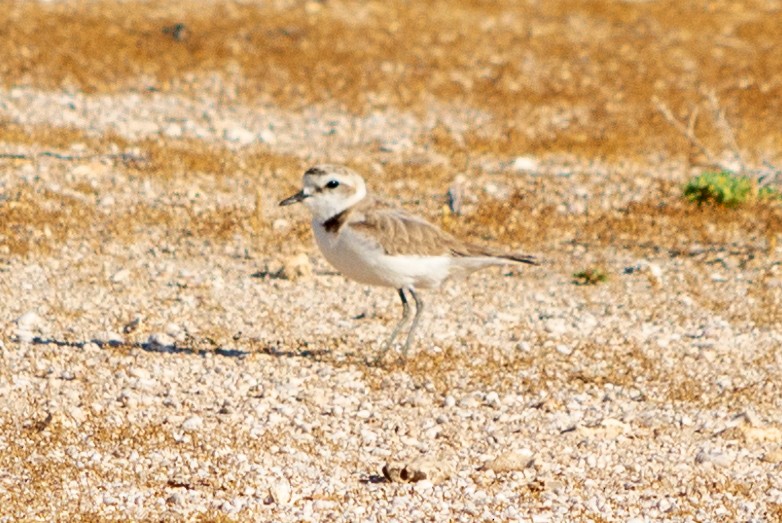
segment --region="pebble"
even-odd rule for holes
[[[172,138],[178,138],[182,137],[184,132],[183,128],[180,124],[174,123],[170,123],[163,129],[162,134],[167,137]]]
[[[285,258],[283,262],[282,275],[285,278],[292,281],[312,278],[313,272],[313,268],[308,256],[302,253]]]
[[[166,499],[166,503],[170,505],[183,505],[185,500],[181,493],[177,492],[176,492],[172,494]]]
[[[269,497],[272,502],[278,505],[286,505],[291,502],[292,494],[291,484],[285,479],[280,479],[275,481],[269,488]]]
[[[149,336],[147,343],[152,346],[157,347],[171,347],[175,345],[175,340],[169,335],[165,333],[154,333]]]
[[[762,458],[764,462],[776,464],[782,463],[782,448],[774,450],[765,453]]]
[[[28,311],[17,319],[16,321],[18,328],[28,330],[34,329],[39,327],[43,324],[43,319],[34,311]]]
[[[273,221],[272,226],[272,230],[279,232],[284,231],[290,229],[291,225],[290,221],[284,218],[278,218]]]
[[[572,354],[574,350],[571,346],[563,344],[557,344],[555,348],[557,352],[563,355],[568,355]]]
[[[277,138],[274,132],[269,129],[262,129],[258,135],[259,140],[262,142],[269,145],[273,145],[277,143]]]
[[[522,449],[515,451],[508,451],[487,462],[483,466],[483,470],[490,470],[496,473],[503,473],[523,470],[530,466],[534,460],[534,453],[528,449]]]
[[[28,343],[34,340],[43,323],[43,319],[34,311],[28,311],[16,320],[17,327],[16,332],[16,336],[19,341],[23,343]]]
[[[184,421],[181,426],[182,430],[189,432],[193,432],[201,430],[203,427],[204,423],[203,419],[199,416],[191,416]]]
[[[111,277],[111,281],[114,283],[121,283],[127,280],[131,274],[128,269],[121,269],[113,274]]]
[[[520,156],[513,159],[511,166],[512,170],[517,172],[528,173],[533,173],[539,170],[539,164],[538,160],[532,157],[526,156]]]
[[[257,138],[256,134],[240,126],[233,126],[225,129],[223,133],[223,138],[228,141],[234,143],[244,146],[248,145],[256,141]]]
[[[382,471],[385,478],[392,482],[418,482],[424,480],[428,480],[431,482],[441,482],[451,477],[453,470],[450,464],[444,461],[436,460],[429,458],[419,458],[407,463],[397,462],[390,462],[383,466]]]
[[[566,323],[564,319],[560,318],[548,318],[544,323],[544,329],[549,333],[555,336],[561,336],[567,332],[568,328]]]

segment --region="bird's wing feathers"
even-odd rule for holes
[[[495,257],[518,262],[534,264],[532,256],[509,254],[485,247],[463,242],[421,218],[398,209],[385,206],[376,202],[368,202],[364,205],[356,207],[347,220],[351,228],[372,239],[389,255],[449,256],[468,257]]]
[[[350,220],[350,226],[360,233],[370,237],[389,255],[418,255],[429,256],[448,255],[461,246],[460,242],[455,238],[422,219],[397,209],[375,207],[366,211],[355,214],[355,221]]]

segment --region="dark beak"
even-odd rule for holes
[[[283,200],[278,204],[281,206],[285,206],[297,203],[309,197],[310,195],[304,193],[303,190]]]

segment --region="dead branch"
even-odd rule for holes
[[[726,113],[721,107],[715,91],[711,90],[704,93],[712,111],[714,121],[716,126],[720,130],[724,140],[732,150],[735,159],[738,163],[742,173],[746,171],[746,167],[739,148],[733,128],[727,120]]]
[[[685,125],[676,118],[665,104],[655,96],[652,101],[658,110],[666,120],[670,124],[677,130],[694,146],[698,149],[706,156],[707,160],[710,164],[720,166],[720,164],[711,153],[709,149],[697,138],[694,131],[695,121],[697,117],[697,108],[691,115],[689,121],[689,125]]]

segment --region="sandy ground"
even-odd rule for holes
[[[782,521],[782,245],[782,209],[777,201],[758,201],[733,209],[692,205],[681,196],[685,181],[718,163],[744,169],[761,184],[780,187],[782,88],[778,1],[681,5],[675,2],[437,2],[422,4],[359,2],[214,3],[209,4],[112,2],[18,2],[0,16],[4,62],[0,68],[0,466],[0,521],[32,520],[373,521]],[[539,256],[540,267],[489,269],[422,294],[427,306],[420,335],[406,363],[369,364],[402,312],[395,291],[348,282],[325,263],[313,243],[306,209],[276,206],[297,189],[304,168],[323,161],[347,164],[365,175],[371,190],[462,237]],[[664,108],[696,134],[696,144],[666,120]],[[462,197],[458,215],[447,208],[448,190]],[[583,270],[606,277],[590,285],[573,275]]]

